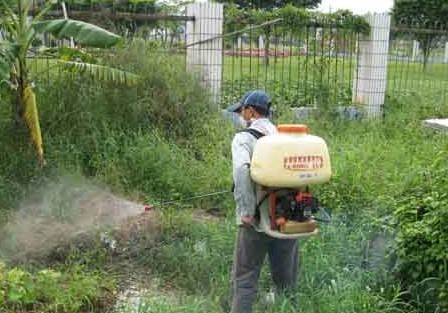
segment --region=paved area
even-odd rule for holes
[[[423,125],[429,127],[440,130],[448,131],[448,118],[444,119],[428,119],[423,121]]]

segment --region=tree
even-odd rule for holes
[[[228,3],[237,5],[241,9],[258,9],[271,10],[277,8],[281,8],[288,4],[295,6],[295,7],[312,9],[317,8],[320,4],[322,0],[288,0],[290,1],[282,0],[248,0],[250,1],[242,0],[217,0],[217,2],[224,3]]]
[[[439,30],[443,29],[447,29],[448,23],[448,0],[395,0],[392,12],[396,26],[404,28],[420,43],[422,49],[425,68],[430,54],[436,43],[441,37]]]
[[[181,15],[186,5],[195,1],[193,0],[171,0],[167,1],[145,0],[66,0],[67,9],[71,15],[75,15],[81,20],[101,26],[118,34],[131,38],[137,35],[149,35],[152,30],[161,30],[156,35],[160,34],[165,44],[170,40],[169,44],[174,44],[175,37],[180,38],[183,22],[178,19],[171,19],[170,16]]]
[[[16,0],[13,7],[4,0],[0,0],[4,10],[0,18],[0,26],[7,30],[0,40],[0,79],[2,86],[7,85],[11,93],[11,101],[14,118],[18,121],[24,121],[29,129],[31,138],[41,164],[45,164],[42,140],[37,107],[36,96],[33,90],[33,81],[28,66],[28,56],[33,42],[39,33],[51,33],[57,38],[72,38],[78,45],[103,48],[118,44],[120,37],[99,27],[85,22],[67,19],[43,20],[44,13],[51,8],[52,2],[41,10],[39,15],[29,19],[29,12],[33,4],[33,0]],[[98,65],[67,60],[56,60],[63,65],[77,69],[95,68],[92,72],[103,78],[124,82],[133,77],[128,73]]]

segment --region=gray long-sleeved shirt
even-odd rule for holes
[[[233,180],[235,185],[234,194],[234,199],[236,203],[236,221],[238,225],[242,225],[241,218],[243,216],[255,216],[255,209],[258,203],[264,196],[261,186],[254,183],[250,177],[250,163],[254,147],[257,140],[254,136],[247,132],[239,132],[234,137],[232,143]],[[269,135],[277,132],[276,127],[266,117],[252,121],[250,127],[266,135]],[[261,212],[267,212],[267,205],[268,201],[265,201],[260,208]]]

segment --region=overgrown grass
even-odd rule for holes
[[[267,266],[263,270],[260,280],[259,293],[254,312],[327,312],[331,310],[339,312],[413,312],[400,298],[399,285],[394,285],[386,273],[386,269],[382,267],[368,269],[362,266],[367,256],[366,247],[374,227],[367,225],[361,226],[358,221],[350,225],[336,214],[331,224],[321,225],[320,235],[299,242],[301,250],[301,265],[297,303],[293,303],[288,299],[280,297],[272,304],[264,299],[272,287]],[[221,304],[228,300],[230,286],[229,279],[234,236],[236,229],[232,218],[224,220],[212,220],[205,224],[194,217],[192,210],[180,213],[175,207],[164,211],[161,222],[164,226],[159,243],[155,246],[147,246],[141,241],[140,251],[146,251],[139,260],[147,268],[169,286],[176,286],[175,297],[153,296],[151,291],[143,301],[137,312],[209,312],[222,312]]]
[[[121,64],[127,60],[127,68],[143,76],[143,83],[135,88],[96,83],[88,77],[61,72],[49,85],[42,79],[37,86],[48,167],[43,170],[37,169],[34,155],[22,125],[6,123],[0,136],[2,147],[0,162],[0,213],[16,210],[22,199],[29,197],[31,189],[36,189],[47,181],[66,173],[80,173],[94,183],[105,185],[117,193],[148,203],[179,199],[199,194],[230,189],[231,181],[230,143],[234,130],[208,101],[207,95],[193,77],[180,71],[182,64],[136,46],[116,53],[114,62]],[[295,91],[292,86],[290,95],[282,88],[273,94],[279,108],[275,123],[307,123],[313,134],[323,137],[329,146],[333,172],[332,180],[327,184],[314,187],[315,193],[333,216],[332,223],[320,225],[319,236],[300,241],[301,262],[297,305],[279,297],[272,305],[263,300],[271,287],[269,273],[264,267],[260,280],[260,293],[254,312],[417,312],[405,302],[402,286],[390,270],[390,263],[371,257],[370,244],[381,234],[393,235],[390,222],[397,200],[424,181],[433,157],[447,148],[446,134],[423,128],[421,123],[424,118],[448,115],[448,110],[439,96],[425,97],[426,91],[388,96],[384,118],[377,120],[351,120],[320,111],[318,115],[304,121],[293,117],[287,108],[295,105]],[[132,262],[148,271],[148,275],[161,281],[167,294],[147,294],[138,312],[220,312],[222,300],[228,298],[231,261],[236,228],[233,213],[234,205],[230,194],[194,202],[179,201],[179,205],[157,208],[163,226],[157,241],[147,241],[144,233],[132,248]],[[107,261],[99,248],[86,259],[74,251],[68,266],[82,262],[103,264]],[[218,208],[223,214],[210,220],[197,215],[197,208]],[[2,98],[1,119],[9,118],[6,99]]]

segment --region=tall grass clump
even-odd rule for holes
[[[43,132],[46,142],[48,163],[52,166],[68,168],[81,168],[85,175],[97,178],[123,192],[131,191],[147,199],[167,199],[226,189],[231,185],[227,170],[228,160],[224,154],[231,139],[232,129],[222,120],[207,94],[194,75],[187,73],[181,57],[162,55],[136,44],[115,52],[113,59],[105,58],[106,65],[120,66],[142,77],[136,86],[125,86],[95,81],[87,71],[81,75],[60,71],[58,79],[50,84],[43,81],[37,91],[45,95],[41,111]]]
[[[24,196],[29,188],[40,182],[43,172],[38,166],[32,144],[28,141],[28,134],[25,125],[21,123],[16,123],[1,115],[0,120],[2,127],[0,134],[0,142],[2,147],[0,153],[0,211],[8,211],[17,204],[18,200]]]
[[[155,275],[162,277],[164,281],[172,282],[181,293],[191,295],[210,296],[210,294],[218,294],[230,285],[228,274],[231,264],[233,241],[235,229],[233,223],[217,218],[211,218],[204,215],[194,214],[194,206],[184,207],[172,206],[163,210],[159,217],[162,225],[157,244],[149,246],[148,241],[142,241],[137,249],[147,251],[138,255],[138,262],[148,269]]]

